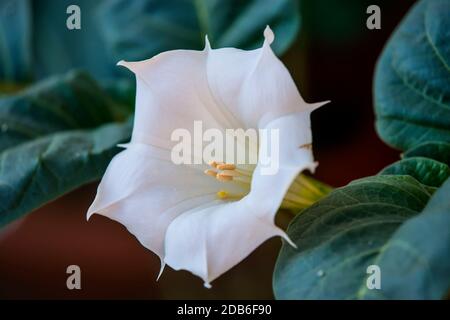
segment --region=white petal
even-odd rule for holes
[[[272,221],[261,219],[256,215],[252,214],[253,210],[266,210],[257,203],[258,199],[250,198],[245,198],[240,201],[220,205],[204,209],[190,211],[181,215],[172,222],[167,231],[165,247],[166,251],[165,263],[177,270],[183,269],[189,271],[203,279],[206,285],[231,268],[242,260],[264,241],[276,235],[283,236],[284,232],[275,226]]]
[[[165,262],[176,270],[185,269],[202,278],[207,286],[212,281],[241,261],[265,240],[276,235],[281,236],[289,241],[285,233],[274,225],[274,218],[288,188],[299,173],[305,169],[314,170],[316,165],[313,161],[311,150],[300,146],[311,143],[309,111],[305,111],[276,119],[268,124],[267,128],[279,129],[281,139],[288,139],[281,144],[280,157],[280,168],[276,175],[261,175],[261,168],[259,164],[253,175],[251,192],[240,201],[207,208],[195,209],[180,215],[171,223],[167,231],[165,244],[166,252]]]
[[[264,34],[265,41],[270,45],[274,40],[275,36],[273,32],[269,26],[266,26],[266,27],[263,34]]]
[[[119,62],[119,64],[125,66],[135,73],[137,80],[135,117],[132,141],[144,143],[167,149],[171,149],[176,143],[169,140],[174,129],[183,128],[193,133],[194,121],[199,120],[203,121],[203,130],[210,128],[224,129],[233,128],[237,125],[236,120],[231,117],[226,109],[221,109],[215,102],[210,92],[206,76],[206,51],[176,50],[162,53],[150,59],[138,62]]]
[[[264,32],[266,40],[260,49],[248,51],[231,48],[211,49],[207,40],[203,51],[185,50],[175,50],[162,53],[150,59],[137,62],[128,62],[122,61],[118,63],[134,72],[137,80],[136,109],[132,141],[145,143],[167,149],[172,148],[175,143],[169,140],[172,133],[176,128],[183,128],[193,132],[194,120],[203,120],[203,130],[210,128],[224,129],[239,128],[255,128],[262,127],[271,120],[287,114],[312,109],[317,106],[305,103],[298,91],[288,71],[283,64],[275,55],[269,45],[275,36],[268,26]]]
[[[263,170],[264,166],[259,162],[253,174],[251,186],[251,190],[248,196],[259,200],[264,206],[270,209],[268,218],[273,219],[286,193],[293,181],[302,171],[307,170],[313,173],[317,165],[314,160],[311,148],[303,146],[312,144],[312,135],[310,127],[310,111],[305,111],[278,118],[268,123],[265,129],[278,129],[280,134],[279,165],[279,171],[275,174],[268,174]]]
[[[199,208],[214,204],[217,200],[216,192],[224,185],[214,179],[210,179],[195,167],[177,166],[168,160],[166,152],[141,144],[131,144],[126,150],[118,154],[111,162],[98,188],[96,197],[88,212],[88,219],[94,212],[106,216],[123,224],[146,247],[155,253],[162,259],[164,258],[164,241],[166,229],[170,222],[180,214],[193,208]]]
[[[272,120],[287,114],[307,110],[311,110],[317,106],[308,104],[301,97],[295,84],[287,69],[273,52],[270,46],[274,36],[272,31],[267,27],[264,33],[266,39],[261,49],[246,51],[233,48],[226,48],[211,50],[208,55],[207,63],[208,81],[213,95],[221,106],[230,110],[233,115],[247,128],[254,128],[263,127]]]
[[[137,237],[142,244],[157,254],[168,264],[176,269],[186,269],[202,278],[207,284],[238,263],[265,240],[276,235],[287,237],[274,223],[274,217],[288,188],[299,172],[305,169],[314,170],[315,166],[311,150],[302,146],[312,143],[309,115],[311,111],[324,103],[310,105],[304,102],[287,70],[269,47],[274,35],[268,27],[264,33],[266,39],[262,48],[250,51],[228,48],[212,50],[207,41],[204,51],[179,50],[166,52],[141,62],[120,62],[136,74],[137,82],[136,110],[133,137],[128,149],[116,156],[110,165],[99,187],[98,194],[88,213],[98,212],[122,223]],[[199,168],[173,165],[168,155],[175,143],[169,140],[174,129],[183,128],[193,133],[194,120],[203,120],[203,129],[216,128],[223,130],[230,128],[274,128],[280,130],[280,167],[276,175],[264,175],[262,163],[258,165],[253,175],[250,193],[239,202],[225,203],[216,201],[215,193],[223,188],[225,184],[207,178]],[[234,188],[234,184],[227,184],[227,188]]]

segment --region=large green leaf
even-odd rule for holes
[[[450,165],[450,143],[442,142],[427,142],[418,145],[411,149],[406,151],[403,155],[404,158],[417,157],[425,157],[437,160],[438,161]]]
[[[83,184],[100,178],[110,160],[119,150],[116,144],[128,141],[131,131],[131,121],[125,122],[125,112],[86,74],[78,72],[71,72],[66,75],[52,78],[32,86],[11,96],[0,98],[0,226]]]
[[[422,157],[410,157],[394,163],[383,169],[379,174],[405,175],[409,175],[413,177],[423,184],[431,186],[438,187],[450,176],[450,170],[448,165],[444,163],[428,158]]]
[[[50,78],[14,95],[4,97],[0,99],[0,152],[5,149],[35,138],[59,131],[89,128],[94,128],[104,123],[123,120],[123,115],[119,107],[106,93],[102,91],[93,79],[83,72],[74,71],[62,76],[57,76]]]
[[[387,293],[387,297],[415,299],[419,298],[434,299],[440,299],[449,293],[450,285],[450,203],[449,199],[450,189],[450,180],[447,180],[431,199],[422,213],[403,224],[393,236],[388,246],[383,248],[383,252],[379,255],[378,262],[383,272],[382,279],[389,279],[382,286],[382,291]],[[375,292],[360,292],[370,297],[381,297]]]
[[[120,60],[139,60],[148,58],[163,51],[175,49],[202,49],[204,45],[204,38],[207,33],[213,47],[231,46],[246,49],[253,48],[262,44],[262,33],[266,25],[270,25],[277,36],[273,46],[277,53],[283,53],[293,41],[299,26],[299,17],[297,0],[260,1],[256,0],[246,1],[232,0],[228,1],[214,0],[209,1],[197,0],[154,1],[137,0],[133,1],[123,0],[90,1],[92,0],[41,0],[33,3],[33,15],[36,71],[39,76],[64,72],[70,68],[77,67],[87,69],[97,78],[105,79],[123,75],[129,76],[126,72],[115,67],[115,63]],[[66,8],[73,3],[81,8],[81,30],[70,30],[66,28]]]
[[[375,107],[377,118],[376,125],[380,136],[387,143],[402,150],[406,150],[424,142],[433,141],[450,142],[450,40],[450,0],[422,0],[416,4],[394,33],[383,52],[377,64],[374,87],[375,99]]]
[[[57,133],[22,144],[17,147],[8,149],[0,154],[0,226],[1,226],[59,196],[78,187],[83,184],[99,179],[113,156],[119,151],[117,144],[127,141],[130,135],[130,123],[122,124],[107,124],[96,129],[81,131],[72,131]]]
[[[450,188],[449,180],[426,205],[434,189],[424,186],[410,176],[385,176],[381,175],[355,181],[344,187],[336,189],[327,196],[294,218],[288,229],[288,234],[297,246],[297,250],[284,243],[278,259],[274,276],[274,289],[277,299],[376,299],[380,298],[401,299],[434,299],[443,297],[450,286],[450,236],[448,227],[450,223],[450,207],[448,199]],[[369,265],[379,265],[381,272],[381,289],[368,290],[366,283],[368,278],[367,269]]]

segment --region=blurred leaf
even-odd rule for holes
[[[412,149],[406,151],[403,155],[404,158],[417,157],[417,156],[421,157],[425,157],[437,160],[438,161],[450,165],[450,143],[440,142],[427,142],[422,144],[418,145]]]
[[[450,189],[450,181],[446,182],[427,205],[433,189],[422,185],[410,176],[376,176],[355,181],[344,187],[335,190],[326,197],[295,217],[288,229],[288,235],[297,244],[298,250],[284,243],[274,272],[274,289],[277,299],[434,299],[443,298],[450,286],[450,235],[448,227],[450,223],[450,204],[448,200]],[[374,264],[379,266],[381,271],[381,290],[369,290],[365,284],[368,278],[367,267]]]
[[[390,175],[409,175],[413,177],[423,184],[431,186],[438,187],[450,176],[450,169],[447,164],[431,159],[423,157],[411,157],[396,162],[383,169],[379,174]]]
[[[126,72],[115,67],[115,63],[120,60],[140,60],[149,58],[163,51],[175,49],[202,49],[204,45],[204,37],[207,33],[213,47],[233,46],[245,49],[254,48],[262,44],[264,27],[268,24],[272,27],[276,35],[276,39],[273,45],[275,51],[280,54],[286,50],[293,41],[297,33],[299,25],[298,5],[296,0],[261,1],[257,0],[247,1],[232,0],[228,1],[177,0],[168,2],[161,0],[146,1],[142,0],[131,1],[119,0],[106,1],[70,0],[43,0],[33,3],[33,24],[35,32],[35,59],[38,76],[44,77],[50,74],[64,72],[73,67],[77,67],[89,70],[98,79],[109,79],[122,75],[129,77]],[[70,30],[66,28],[66,7],[72,4],[78,5],[81,10],[81,30]]]
[[[0,2],[0,82],[12,82],[28,80],[31,76],[32,51],[31,48],[31,33],[30,6],[27,0],[4,0]]]
[[[296,36],[299,25],[298,3],[294,0],[260,1],[256,0],[246,1],[233,0],[229,1],[212,0],[208,1],[196,0],[189,1],[177,0],[169,3],[165,1],[135,1],[131,6],[129,1],[121,0],[108,2],[103,11],[104,17],[103,21],[117,21],[111,26],[105,26],[106,35],[116,52],[122,52],[122,56],[128,51],[135,52],[136,58],[144,56],[148,57],[163,51],[178,48],[203,49],[205,36],[207,34],[212,47],[236,47],[244,49],[251,49],[261,46],[263,41],[262,33],[266,25],[270,25],[276,34],[276,40],[273,45],[274,50],[279,53],[284,52]],[[132,28],[127,23],[137,18],[139,25]],[[152,41],[142,38],[143,34],[147,35]]]
[[[405,151],[426,141],[450,142],[450,40],[450,0],[423,0],[417,3],[402,22],[389,41],[378,62],[375,78],[375,106],[377,117],[377,129],[381,137],[386,143]]]
[[[99,26],[103,23],[99,12],[103,3],[108,1],[70,0],[40,0],[33,2],[32,18],[34,31],[33,39],[34,74],[39,80],[50,75],[64,73],[74,68],[86,70],[98,80],[111,78],[121,71],[115,66],[118,59],[109,50],[109,44],[104,40],[103,29]],[[66,21],[69,16],[65,11],[69,5],[79,5],[81,13],[81,30],[69,30],[66,25]],[[128,21],[130,26],[135,25],[133,21]],[[114,24],[113,20],[104,24]]]
[[[81,72],[70,72],[63,76],[57,76],[38,83],[14,95],[0,98],[0,226],[83,184],[100,178],[112,157],[119,151],[117,144],[128,141],[131,134],[131,121],[124,123],[127,116],[125,111],[118,105],[88,76]]]
[[[127,141],[130,137],[131,127],[130,123],[122,124],[108,124],[92,130],[80,130],[57,133],[22,144],[17,147],[8,149],[0,154],[0,227],[11,221],[57,197],[78,187],[83,184],[97,180],[102,176],[110,160],[119,150],[117,144]]]
[[[66,75],[52,77],[14,95],[0,98],[0,152],[5,149],[35,138],[59,131],[89,128],[93,128],[108,122],[124,120],[125,115],[121,114],[119,106],[115,104],[107,94],[101,90],[94,80],[84,73],[80,72],[70,72]]]
[[[121,109],[130,112],[134,112],[136,83],[127,79],[115,79],[117,80],[103,81],[101,86],[111,98],[112,100],[121,105]]]

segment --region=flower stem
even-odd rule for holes
[[[290,210],[296,214],[302,210],[308,207],[325,196],[334,189],[333,188],[311,177],[307,176],[301,173],[293,182],[290,187],[285,196],[282,203],[281,208]]]

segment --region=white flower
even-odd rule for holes
[[[135,119],[131,142],[111,162],[98,188],[97,196],[88,211],[88,218],[95,212],[122,223],[146,247],[158,255],[162,262],[162,270],[165,264],[177,270],[185,269],[202,278],[206,285],[237,264],[268,238],[279,235],[289,241],[285,233],[274,224],[274,217],[280,206],[293,207],[311,204],[299,196],[303,190],[314,193],[314,187],[302,188],[309,183],[303,176],[296,180],[301,171],[315,169],[311,148],[310,112],[325,103],[307,104],[301,97],[288,71],[269,46],[275,37],[268,26],[264,32],[265,40],[261,48],[249,51],[232,48],[211,49],[207,40],[204,51],[178,50],[165,52],[147,60],[136,62],[118,62],[136,74],[137,84]],[[276,175],[261,175],[260,166],[216,165],[176,165],[170,161],[171,150],[175,143],[169,138],[176,128],[191,130],[195,120],[202,120],[205,127],[223,130],[230,128],[278,128],[280,137],[279,170]]]

